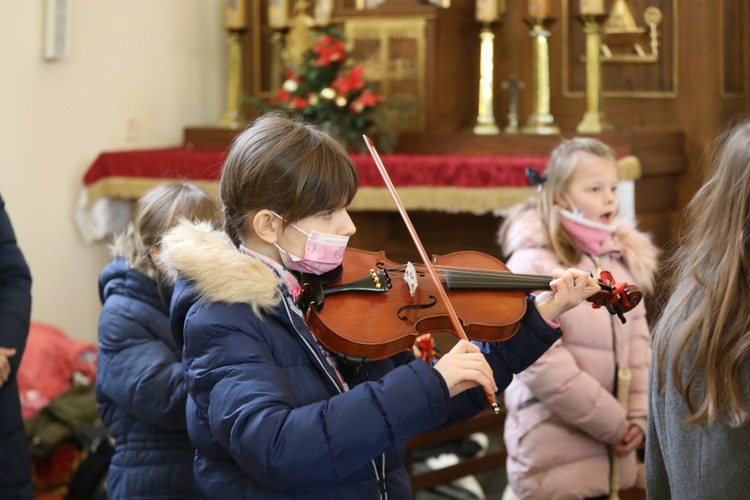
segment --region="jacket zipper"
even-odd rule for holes
[[[614,320],[612,316],[610,316],[610,323],[612,342],[612,351],[614,363],[614,374],[613,395],[617,395],[617,375],[619,367],[619,364],[617,356],[617,348],[615,327]],[[598,274],[601,274],[602,270],[600,262],[600,258],[597,256],[588,255],[594,263]]]
[[[340,395],[344,392],[343,388],[339,384],[339,380],[330,373],[331,367],[327,366],[327,362],[320,358],[321,353],[311,345],[296,325],[295,321],[294,314],[286,300],[292,300],[285,297],[284,303],[287,316],[290,322],[298,336],[303,342],[306,347],[314,356],[318,364],[323,370],[326,375],[336,388]],[[382,476],[377,466],[376,459],[371,460],[377,482],[378,482],[379,494],[381,500],[387,500],[388,497],[387,492],[385,476],[385,454],[381,454]]]

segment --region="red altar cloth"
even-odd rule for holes
[[[382,158],[406,210],[478,213],[497,212],[525,199],[535,191],[529,186],[525,173],[527,165],[543,171],[547,159],[543,156],[431,155],[385,154]],[[101,153],[84,175],[84,192],[77,213],[77,223],[85,241],[95,241],[115,232],[129,221],[129,202],[139,198],[149,189],[162,182],[181,179],[193,181],[215,195],[218,190],[218,180],[226,154],[225,150],[176,147],[172,148]],[[395,211],[396,207],[371,157],[365,154],[352,154],[352,159],[358,172],[360,187],[348,210],[353,211]],[[634,156],[618,160],[621,180],[636,179],[640,172],[640,164]]]
[[[527,187],[529,183],[524,172],[527,165],[543,171],[547,157],[533,156],[425,155],[387,154],[381,157],[395,186],[417,186],[483,188],[504,187]],[[185,179],[200,181],[218,181],[226,154],[225,150],[178,148],[102,153],[85,174],[84,183],[88,188],[104,178],[119,177],[160,180]],[[360,187],[383,187],[384,183],[372,158],[366,154],[352,154],[352,158],[359,175]]]

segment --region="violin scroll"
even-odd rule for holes
[[[602,290],[585,300],[592,302],[592,307],[597,308],[603,307],[613,315],[617,315],[623,324],[627,323],[624,314],[637,306],[642,299],[643,294],[637,286],[629,284],[625,282],[617,283],[611,273],[607,271],[602,271],[598,283]]]

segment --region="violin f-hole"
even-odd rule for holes
[[[415,304],[403,306],[397,310],[397,316],[400,320],[405,322],[410,319],[406,316],[402,314],[408,310],[415,310],[428,309],[434,307],[437,303],[437,298],[431,295],[429,296],[432,302],[425,304]]]

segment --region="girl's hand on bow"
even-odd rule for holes
[[[551,321],[556,319],[559,315],[576,306],[584,300],[600,290],[596,280],[584,271],[572,268],[565,270],[557,268],[552,273],[554,279],[550,283],[551,291],[542,292],[536,297],[535,304],[540,314],[545,318]]]
[[[495,394],[498,389],[494,381],[493,373],[484,356],[480,351],[479,347],[466,340],[459,340],[452,349],[441,357],[434,367],[441,375],[447,384],[451,398],[452,397],[468,389],[481,385],[486,393]]]

